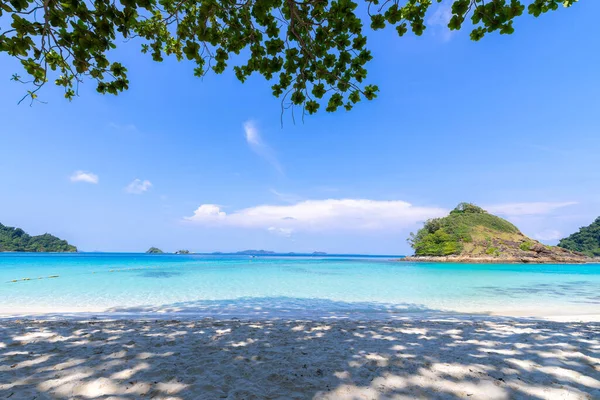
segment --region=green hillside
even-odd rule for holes
[[[592,224],[586,227],[582,227],[579,231],[565,238],[560,240],[558,246],[572,251],[577,251],[592,257],[600,257],[600,217],[598,217]]]
[[[545,245],[522,234],[516,226],[501,218],[493,215],[478,206],[468,203],[461,203],[445,217],[428,220],[416,234],[411,234],[409,241],[415,252],[415,257],[406,257],[408,261],[419,258],[431,261],[464,262],[510,262],[525,263],[529,262],[542,263],[546,262],[571,263],[581,263],[590,260],[585,255],[561,248]]]
[[[0,223],[0,252],[77,252],[77,248],[71,245],[66,241],[47,233],[42,235],[35,236],[31,236],[19,228],[8,227]]]
[[[495,255],[500,249],[494,245],[499,240],[506,242],[519,242],[519,247],[525,236],[521,234],[517,227],[503,219],[488,213],[478,206],[468,203],[460,203],[447,217],[431,219],[426,222],[423,228],[415,234],[411,234],[409,242],[415,251],[415,255],[422,256],[441,256],[463,254],[480,254]]]

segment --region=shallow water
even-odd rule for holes
[[[26,254],[0,253],[0,311],[6,313],[86,311],[153,312],[173,312],[212,315],[238,316],[325,315],[345,316],[358,313],[367,314],[403,315],[419,312],[489,312],[515,314],[540,314],[540,310],[547,315],[600,313],[600,264],[567,265],[440,264],[398,262],[383,258],[327,257],[270,257],[120,254],[100,253],[64,254]]]

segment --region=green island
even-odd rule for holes
[[[179,250],[174,253],[175,254],[179,254],[184,255],[191,254],[189,250],[183,249],[184,250]]]
[[[410,261],[460,262],[557,263],[583,263],[590,260],[587,256],[579,252],[555,246],[548,246],[526,236],[512,223],[489,213],[480,207],[470,203],[460,203],[447,217],[430,219],[425,222],[424,227],[415,234],[412,232],[408,240],[416,255],[404,259]]]
[[[165,253],[161,250],[155,247],[150,247],[146,252],[146,254],[162,254]]]
[[[0,252],[77,252],[77,248],[66,241],[47,233],[36,236],[31,236],[23,230],[19,228],[11,227],[6,226],[0,223]]]
[[[600,257],[600,216],[593,223],[586,227],[582,227],[579,231],[567,237],[560,240],[558,246],[569,250],[583,253],[591,257]]]

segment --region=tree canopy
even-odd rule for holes
[[[408,242],[415,251],[415,255],[422,256],[443,256],[461,253],[467,243],[472,244],[480,233],[476,230],[481,227],[487,232],[492,232],[497,234],[522,235],[517,227],[501,218],[488,213],[483,209],[471,203],[460,203],[448,216],[441,218],[428,219],[423,226],[416,234],[411,233]],[[495,250],[491,237],[485,243],[486,250],[490,249]]]
[[[407,260],[419,260],[461,262],[499,262],[522,263],[530,262],[539,263],[581,263],[588,262],[589,258],[581,254],[574,253],[565,245],[566,249],[545,245],[524,235],[517,227],[508,221],[493,215],[481,208],[471,203],[460,203],[448,216],[441,218],[428,219],[423,226],[416,234],[411,233],[408,242],[414,250],[416,258],[408,257]],[[586,231],[586,240],[572,239],[576,243],[584,242],[590,245],[595,245],[598,251],[598,228],[600,224],[600,217],[596,222],[595,231]]]
[[[194,74],[200,78],[210,71],[220,74],[233,64],[236,77],[242,82],[255,73],[262,75],[271,85],[273,95],[281,98],[284,106],[299,106],[308,113],[315,113],[323,104],[330,113],[342,106],[349,110],[362,99],[374,99],[380,88],[367,82],[366,64],[373,58],[367,46],[365,23],[373,30],[392,27],[400,37],[409,31],[420,36],[426,28],[425,17],[434,0],[365,0],[362,4],[349,0],[0,0],[0,52],[19,59],[27,76],[13,75],[13,80],[32,84],[24,98],[36,99],[38,89],[51,80],[64,90],[64,96],[71,100],[77,93],[78,85],[86,79],[94,81],[98,92],[115,95],[129,88],[126,66],[112,59],[111,50],[124,40],[138,39],[143,53],[148,53],[157,62],[168,56],[195,62]],[[486,0],[454,0],[451,4],[450,30],[459,30],[466,22],[471,24],[471,38],[478,41],[488,33],[512,34],[513,20],[525,12],[535,16],[558,8],[560,4],[569,8],[576,0]]]
[[[21,229],[7,226],[0,223],[0,252],[5,252],[9,251],[18,252],[76,252],[77,248],[71,245],[66,241],[47,233],[42,235],[35,236],[31,236]]]
[[[578,231],[567,237],[560,240],[558,246],[569,250],[581,252],[592,257],[600,257],[600,216],[593,223],[586,227],[583,227]]]

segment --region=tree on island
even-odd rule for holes
[[[408,242],[415,251],[415,255],[432,256],[442,256],[460,254],[463,250],[466,243],[474,243],[473,235],[482,236],[475,233],[475,228],[482,227],[495,232],[510,235],[521,235],[517,227],[505,220],[487,213],[484,209],[470,203],[460,203],[447,217],[430,219],[425,222],[424,227],[415,234],[411,233]],[[493,247],[491,246],[490,254],[494,252]]]
[[[425,30],[426,14],[433,2],[429,0],[413,0],[393,1],[366,0],[365,10],[358,11],[358,3],[351,0],[118,0],[114,1],[52,0],[0,0],[0,17],[4,16],[5,23],[0,30],[0,52],[19,60],[27,76],[13,75],[13,80],[31,84],[25,98],[36,99],[38,90],[49,80],[64,90],[64,96],[70,100],[77,94],[78,84],[87,78],[95,82],[98,93],[117,94],[129,88],[126,66],[108,58],[118,42],[139,40],[142,53],[149,53],[154,61],[163,61],[166,56],[190,60],[195,64],[194,75],[201,77],[211,71],[220,74],[231,64],[237,78],[243,82],[255,72],[270,82],[273,95],[282,99],[282,105],[286,107],[295,105],[312,114],[323,105],[329,113],[343,106],[348,110],[361,100],[375,98],[379,90],[378,86],[366,83],[367,71],[365,64],[373,58],[367,46],[365,22],[374,30],[393,28],[402,37],[410,30],[419,37]],[[512,34],[514,19],[525,12],[536,17],[549,11],[558,9],[560,4],[568,8],[578,0],[531,0],[527,7],[521,0],[453,0],[448,28],[457,31],[469,20],[471,39],[477,41],[489,33]]]
[[[185,255],[190,254],[190,251],[188,250],[179,250],[174,253],[176,254],[181,254]]]
[[[506,220],[491,214],[476,205],[469,203],[460,203],[447,217],[430,219],[425,222],[424,227],[415,234],[411,233],[408,241],[414,250],[416,258],[421,257],[431,257],[438,259],[449,256],[458,256],[467,259],[479,258],[511,260],[513,262],[584,262],[588,261],[587,257],[558,247],[548,246],[526,236],[514,225]]]
[[[581,252],[591,257],[600,257],[600,216],[593,223],[586,227],[582,227],[578,232],[574,233],[566,238],[560,240],[558,246],[569,250]]]
[[[77,252],[77,248],[66,241],[47,233],[36,236],[31,236],[21,229],[7,226],[0,223],[0,252]]]
[[[155,247],[152,247],[146,251],[146,254],[162,254],[165,253],[161,250]]]

